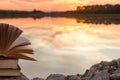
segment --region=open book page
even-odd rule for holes
[[[12,44],[9,48],[9,49],[17,45],[24,43],[30,43],[29,40],[23,37],[18,37]]]

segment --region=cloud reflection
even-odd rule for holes
[[[25,19],[6,19],[0,20],[2,22],[4,22],[18,26],[22,29],[24,30],[24,31],[23,35],[29,38],[32,43],[32,46],[35,51],[35,55],[33,56],[39,61],[37,62],[33,62],[25,61],[21,60],[20,63],[19,63],[22,68],[22,72],[28,76],[30,78],[38,76],[46,77],[47,76],[51,73],[56,73],[73,74],[82,73],[88,68],[92,65],[102,60],[110,60],[115,58],[119,58],[120,54],[119,55],[120,45],[120,37],[119,39],[120,33],[119,34],[120,29],[119,25],[96,25],[94,24],[76,23],[75,19],[57,18],[47,18],[39,19],[35,21],[32,19],[29,18]]]

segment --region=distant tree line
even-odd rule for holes
[[[107,14],[109,13],[110,14],[115,14],[113,13],[117,14],[120,13],[120,5],[118,4],[114,5],[108,4],[104,4],[106,5],[95,5],[81,6],[77,6],[77,13],[89,13],[102,14],[100,13],[104,14],[108,13]]]
[[[42,11],[34,9],[33,11],[24,11],[12,10],[0,10],[0,14],[29,14],[32,13],[30,14],[35,13],[45,13]]]
[[[120,15],[120,5],[118,4],[114,5],[106,4],[104,5],[93,5],[81,6],[77,6],[76,10],[71,11],[57,12],[45,12],[38,10],[35,9],[31,11],[24,11],[10,10],[0,10],[0,18],[16,18],[23,17],[21,18],[31,17],[35,19],[37,18],[48,17],[67,17],[71,18],[69,17],[77,18],[84,15],[84,16],[88,15],[92,15],[96,14],[94,15],[98,14],[103,15],[108,14],[106,15],[111,14]],[[120,16],[119,17],[120,19]]]
[[[23,18],[30,17],[36,18],[39,17],[44,17],[46,14],[43,12],[35,9],[32,11],[25,11],[11,10],[0,10],[0,18],[8,18],[17,17],[15,18],[19,17],[17,18],[21,17],[25,17]]]
[[[43,15],[43,14],[47,16],[51,15],[52,13],[53,17],[55,14],[56,16],[59,15],[64,15],[62,16],[69,14],[75,15],[73,14],[78,13],[87,13],[102,14],[107,14],[105,13],[109,14],[113,14],[116,13],[116,14],[120,13],[120,4],[113,5],[109,4],[104,4],[106,5],[93,5],[81,6],[77,6],[76,10],[72,11],[58,12],[45,12],[38,10],[34,9],[33,11],[24,11],[10,10],[0,10],[0,14],[10,14],[8,15],[17,14],[19,15],[20,14],[25,14],[29,15],[34,14],[38,14]]]

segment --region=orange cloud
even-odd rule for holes
[[[77,6],[86,5],[90,4],[89,5],[100,3],[99,4],[111,3],[112,4],[118,3],[116,4],[120,3],[120,1],[118,0],[113,0],[115,1],[111,0],[112,1],[104,0],[97,1],[95,0],[0,0],[0,9],[4,9],[17,10],[32,10],[34,9],[46,11],[60,11],[71,10],[75,10]]]

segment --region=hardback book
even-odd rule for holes
[[[19,67],[15,69],[7,68],[0,68],[0,76],[3,76],[1,77],[6,76],[20,76],[20,70],[21,70],[19,66],[17,66]]]
[[[20,36],[23,31],[18,28],[8,24],[0,23],[0,56],[6,57],[9,58],[22,59],[31,60],[35,60],[35,59],[30,57],[27,55],[25,54],[33,54],[33,50],[28,46],[31,44],[28,39],[25,38]],[[15,63],[17,62],[12,60],[13,61],[12,63],[16,62]]]
[[[18,59],[8,58],[0,57],[0,68],[8,68],[17,69],[18,67]]]

